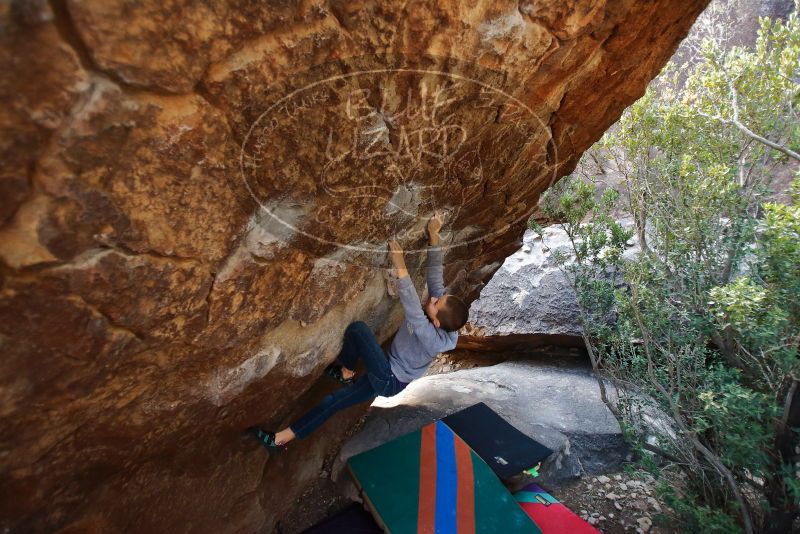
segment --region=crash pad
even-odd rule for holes
[[[548,493],[541,487],[536,484],[530,484],[513,495],[522,508],[538,526],[543,534],[600,534],[597,530]]]
[[[360,504],[354,503],[336,513],[303,532],[303,534],[340,534],[344,533],[353,534],[383,534],[383,530],[375,521],[371,514],[367,511]]]
[[[478,403],[444,418],[443,421],[481,457],[501,479],[508,479],[546,459],[553,451],[524,434],[483,403]]]
[[[541,533],[484,461],[442,421],[437,421],[416,431],[348,459],[348,468],[379,524],[393,534],[434,533],[438,534]]]

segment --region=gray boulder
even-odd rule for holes
[[[480,297],[470,306],[470,325],[481,330],[484,336],[514,334],[556,334],[580,336],[581,332],[575,295],[566,278],[559,269],[553,257],[553,251],[558,250],[568,256],[571,249],[566,233],[556,227],[550,227],[545,230],[545,247],[536,232],[529,230],[524,234],[522,248],[508,258],[481,292]]]
[[[521,249],[507,258],[501,267],[482,290],[479,299],[472,303],[468,328],[464,332],[473,343],[478,342],[473,348],[489,347],[499,342],[490,339],[500,340],[504,337],[525,337],[533,341],[539,336],[547,336],[551,338],[580,337],[582,332],[576,296],[567,278],[559,267],[555,257],[556,251],[564,256],[568,262],[574,261],[572,245],[565,231],[553,224],[544,230],[544,240],[531,229],[525,232]],[[634,237],[623,254],[626,259],[633,259],[640,251],[638,240]],[[622,226],[629,228],[633,225],[631,219],[621,219]]]

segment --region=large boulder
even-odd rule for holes
[[[573,168],[580,156],[644,90],[685,35],[707,0],[432,1],[397,2],[385,0],[283,2],[158,0],[8,0],[0,8],[0,268],[0,530],[45,532],[269,531],[315,477],[323,458],[344,439],[339,426],[297,444],[292,453],[276,459],[241,438],[243,428],[258,422],[274,428],[290,421],[326,392],[317,379],[340,348],[343,329],[353,319],[367,320],[381,341],[388,340],[402,320],[402,310],[385,289],[385,240],[396,235],[408,250],[411,273],[421,290],[425,222],[436,207],[448,209],[445,281],[470,302],[505,258],[519,247],[527,219],[544,189]]]
[[[477,350],[523,350],[542,345],[583,346],[582,329],[576,295],[565,271],[575,261],[574,248],[565,230],[559,224],[545,227],[541,235],[531,229],[525,232],[521,249],[509,256],[482,290],[478,299],[471,304],[468,324],[458,342],[461,348]],[[635,235],[627,244],[623,257],[630,259],[636,256],[641,248]],[[620,219],[624,228],[633,228],[632,219]],[[560,266],[557,260],[559,255],[565,263]]]
[[[556,226],[545,228],[544,241],[534,230],[526,230],[521,249],[508,257],[486,286],[482,290],[479,298],[470,306],[470,324],[481,331],[484,336],[494,336],[512,334],[549,334],[581,337],[582,331],[575,294],[568,280],[556,261],[554,253],[558,252],[566,258],[572,258],[572,246],[565,231]]]

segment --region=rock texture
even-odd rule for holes
[[[470,322],[459,339],[459,347],[470,349],[497,350],[523,350],[547,344],[554,345],[583,347],[582,330],[575,294],[566,276],[555,259],[558,253],[569,262],[574,260],[573,247],[565,231],[555,224],[544,229],[543,237],[532,230],[527,230],[524,235],[522,248],[507,258],[501,267],[481,291],[480,296],[470,307]],[[635,235],[624,253],[625,257],[633,257],[640,251]],[[621,224],[627,228],[633,227],[631,219],[621,219]]]
[[[544,241],[532,230],[527,230],[524,235],[522,248],[507,258],[488,284],[482,290],[479,298],[470,306],[470,324],[479,329],[487,336],[514,334],[551,334],[581,337],[581,329],[575,294],[564,274],[560,271],[554,255],[557,251],[566,258],[572,258],[571,245],[565,232],[556,226],[546,228]]]
[[[367,320],[381,340],[387,340],[402,319],[398,303],[387,295],[380,268],[386,239],[397,234],[407,249],[424,248],[420,231],[435,206],[449,209],[446,280],[470,301],[507,256],[518,249],[527,218],[544,188],[573,168],[578,158],[643,90],[686,33],[706,0],[586,0],[521,2],[387,1],[222,2],[90,0],[9,0],[0,7],[0,245],[0,529],[23,532],[198,532],[269,531],[317,472],[323,456],[342,440],[340,425],[313,437],[282,458],[272,458],[240,436],[242,428],[260,421],[272,427],[290,420],[324,392],[316,381],[338,350],[345,325],[355,319]]]

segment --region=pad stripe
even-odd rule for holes
[[[457,495],[457,520],[458,534],[475,534],[475,506],[474,497],[475,489],[472,456],[472,452],[468,445],[456,435],[455,440],[455,451],[457,466],[457,476],[458,480]]]
[[[436,433],[436,511],[435,516],[436,534],[456,534],[456,486],[457,480],[454,435],[450,429],[441,421],[437,421],[435,425]]]
[[[435,524],[436,489],[437,484],[436,475],[436,452],[437,444],[435,427],[431,425],[421,428],[420,463],[418,517],[417,528],[418,534],[434,534]]]

